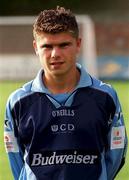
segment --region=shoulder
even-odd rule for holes
[[[93,77],[91,77],[92,79],[92,84],[91,88],[92,88],[105,93],[109,95],[113,100],[116,105],[117,99],[117,95],[116,91],[111,85],[104,82],[100,80]]]
[[[13,107],[16,103],[18,101],[23,98],[32,94],[34,92],[31,91],[32,83],[34,81],[31,81],[25,84],[20,88],[19,88],[10,94],[9,98],[8,99],[7,104],[9,104],[11,109],[13,108]]]

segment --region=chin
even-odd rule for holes
[[[54,71],[51,73],[55,76],[61,76],[67,73],[63,71],[58,70],[60,71]]]

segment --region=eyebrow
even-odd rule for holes
[[[52,48],[54,46],[65,47],[63,46],[71,45],[73,43],[68,41],[67,42],[63,42],[58,44],[50,44],[52,43],[48,44],[46,43],[40,46],[43,48]]]
[[[69,42],[63,42],[59,44],[60,47],[67,46],[67,45],[71,45],[73,43]]]

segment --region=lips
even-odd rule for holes
[[[50,65],[61,65],[65,62],[51,62]]]
[[[55,62],[51,62],[50,65],[52,69],[57,70],[61,69],[63,64],[65,63],[62,61],[57,61]]]

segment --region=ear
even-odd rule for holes
[[[36,54],[38,57],[38,52],[36,40],[33,40],[33,46]]]
[[[80,39],[82,38],[78,38],[77,41],[77,53],[80,53],[81,43],[82,40]]]

